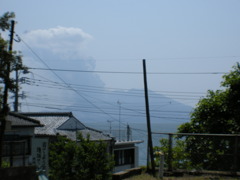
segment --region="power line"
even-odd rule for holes
[[[135,94],[136,93],[141,94],[143,93],[143,90],[137,89],[131,89],[115,88],[105,87],[85,85],[75,84],[69,83],[69,85],[74,86],[75,86],[87,89],[105,90],[109,90],[122,91],[132,91],[128,93],[132,93],[133,90]],[[161,93],[165,93],[176,94],[176,93],[183,94],[194,94],[203,95],[206,93],[198,92],[193,92],[187,91],[189,92],[170,91],[155,91],[154,89],[154,93],[158,93],[157,92]],[[47,82],[45,83],[50,83],[62,86],[62,84],[58,82],[52,81],[42,76],[38,75],[39,76],[44,79],[45,79],[45,81],[43,80],[27,78],[25,79],[32,82],[36,81],[44,83]],[[151,90],[150,93],[151,95]]]
[[[53,104],[50,106],[67,107],[77,108],[84,109],[91,109],[91,106],[87,106],[82,104],[76,104],[72,105],[71,103],[67,105],[65,101],[56,101],[51,99],[51,103],[52,102],[60,103],[62,104]],[[185,111],[173,111],[165,110],[158,109],[160,110],[151,110],[152,113],[156,113],[160,112],[166,114],[166,113],[170,113],[172,115],[173,113],[177,115],[177,116],[182,115],[189,115],[189,112]],[[140,114],[144,114],[145,109],[143,108],[139,109],[134,109],[128,108],[123,106],[123,110],[131,111]],[[101,108],[110,111],[116,112],[118,111],[117,109],[112,107],[112,103],[109,103],[110,107],[103,107]],[[38,96],[34,97],[30,96],[28,97],[37,100],[44,100],[49,102],[50,100],[49,98],[39,98]],[[62,106],[63,102],[65,102],[64,105],[63,104]],[[49,103],[48,105],[50,105]]]
[[[78,91],[97,94],[105,94],[115,96],[117,95],[122,96],[143,97],[143,94],[136,93],[132,92],[109,92],[108,90],[100,89],[91,89],[79,87],[74,87],[75,90]],[[194,95],[187,95],[179,94],[181,95],[173,94],[168,95],[166,94],[162,95],[154,94],[150,94],[150,97],[153,97],[163,99],[167,99],[170,97],[171,97],[175,99],[192,100],[197,100],[199,99],[198,96]],[[26,84],[34,86],[39,86],[49,88],[66,90],[70,90],[69,88],[64,86],[60,84],[47,84],[41,83],[41,81],[38,82],[38,84],[32,83],[32,85],[30,81],[28,82],[26,82]]]
[[[72,87],[56,73],[48,66],[48,64],[43,61],[43,59],[30,47],[18,34],[19,40],[20,38],[22,43],[23,42],[28,48],[47,68],[49,70],[61,81],[70,89],[73,91],[83,99],[94,107],[98,109],[100,111],[107,115],[113,119],[116,119],[110,115],[106,112],[104,111],[100,108],[90,101],[85,97],[82,95]]]
[[[113,74],[141,74],[142,76],[142,72],[138,72],[122,71],[99,71],[81,70],[65,69],[61,69],[39,68],[32,68],[30,67],[29,69],[37,70],[52,71],[68,72],[83,73],[96,73]],[[225,74],[228,72],[148,72],[149,75],[160,74],[168,74],[185,75],[201,75],[218,74]]]
[[[146,57],[147,61],[170,61],[168,60],[175,61],[182,61],[186,60],[190,61],[195,60],[195,61],[200,60],[214,61],[227,60],[229,61],[230,57],[232,59],[239,59],[240,57],[240,55],[228,55],[224,56],[204,56],[180,57]],[[129,61],[131,62],[138,61],[142,58],[129,58],[125,57],[121,58],[115,58],[117,57],[112,58],[106,57],[108,58],[101,58],[101,57],[96,60],[103,62],[106,61]]]
[[[74,73],[77,70],[67,70],[53,69],[48,66],[41,58],[42,57],[39,57],[37,53],[33,51],[33,50],[26,42],[22,40],[22,41],[31,51],[47,68],[39,68],[37,69],[43,70],[50,70],[65,86],[65,88],[66,88],[75,92],[76,93],[86,101],[97,109],[103,113],[108,115],[109,116],[113,119],[115,119],[109,114],[111,113],[107,113],[102,109],[98,107],[98,106],[93,103],[88,99],[77,91],[76,89],[72,87],[72,85],[68,83],[59,76],[55,71],[74,71]],[[122,72],[104,71],[92,71],[91,72],[104,73],[125,73],[142,74],[142,72]],[[90,72],[90,71],[80,71],[83,72]],[[162,118],[170,118],[168,117],[160,117]],[[163,74],[161,73],[157,73],[158,74]],[[152,74],[156,74],[156,73],[152,73]],[[78,69],[77,71],[80,72]],[[48,106],[47,106],[48,108],[50,107]],[[155,117],[158,118],[160,118],[159,117]],[[63,85],[60,86],[62,86],[64,87]],[[34,68],[36,69],[38,68]],[[218,71],[217,73],[219,73]],[[194,74],[196,74],[195,72]]]
[[[67,108],[71,108],[74,112],[74,109],[73,108],[66,106],[59,105],[53,104],[55,105],[47,104],[33,103],[29,103],[27,104],[35,107],[38,107],[50,109],[63,110],[63,107],[65,111],[66,109]],[[152,118],[162,119],[177,120],[187,120],[188,118],[189,117],[184,118],[183,116],[182,118],[180,117],[162,116],[153,116],[151,115]],[[87,109],[79,109],[80,108],[74,107],[77,108],[76,110],[83,112],[90,113],[94,113],[101,114],[102,112],[92,110],[91,108]],[[122,116],[135,117],[141,117],[145,118],[144,114],[140,115],[141,114],[137,115],[139,114],[133,114],[121,113]],[[110,112],[107,114],[114,115],[118,115],[118,112]]]

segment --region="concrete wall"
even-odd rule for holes
[[[130,169],[116,173],[113,174],[112,179],[113,180],[122,180],[128,178],[132,176],[139,175],[142,173],[142,169],[140,168],[132,168],[134,169]]]
[[[114,168],[114,172],[119,172],[129,169],[133,168],[133,165],[129,164],[127,165],[115,166]]]

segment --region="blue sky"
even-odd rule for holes
[[[229,72],[234,64],[239,61],[240,33],[240,0],[234,0],[151,0],[147,1],[141,0],[93,0],[89,1],[77,0],[65,1],[53,0],[49,1],[45,0],[38,1],[26,0],[2,0],[0,12],[2,14],[7,11],[13,11],[16,15],[16,32],[32,50],[39,55],[38,59],[24,43],[14,43],[14,49],[23,51],[24,61],[30,67],[38,68],[40,67],[47,68],[39,61],[39,57],[52,68],[119,72],[142,72],[142,59],[147,59],[147,72],[156,72],[161,74],[148,75],[148,85],[151,90],[160,92],[200,92],[194,100],[178,100],[194,107],[199,98],[209,89],[215,90],[219,89],[222,74],[191,74],[192,73]],[[92,74],[84,73],[77,74],[56,72],[67,82],[71,83],[112,88],[131,89],[138,89],[143,88],[142,74],[123,74],[99,73]],[[49,71],[35,71],[46,78],[56,81],[60,81]],[[53,93],[53,96],[57,94],[55,90],[45,90]],[[58,93],[62,98],[66,90]],[[175,74],[177,73],[190,73],[190,74]],[[38,87],[39,92],[43,91]]]

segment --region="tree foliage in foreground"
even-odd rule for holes
[[[202,98],[198,103],[196,107],[191,115],[191,121],[187,123],[181,125],[178,130],[179,133],[198,133],[221,134],[239,134],[240,130],[240,65],[238,62],[229,73],[223,76],[223,80],[221,84],[224,90],[211,91],[209,90],[206,97]],[[191,162],[197,166],[204,169],[225,170],[229,170],[234,168],[234,158],[239,158],[232,156],[236,150],[239,150],[235,137],[223,137],[225,136],[217,137],[195,136],[186,136],[186,151],[189,152]]]
[[[22,57],[20,53],[21,52],[11,51],[13,52],[8,51],[9,43],[7,40],[3,39],[3,38],[0,33],[0,78],[4,84],[5,85],[7,85],[10,91],[14,92],[18,87],[16,87],[15,79],[14,79],[10,77],[9,76],[10,73],[16,70],[23,70],[28,69],[23,65],[22,61]],[[9,31],[11,26],[11,21],[15,18],[15,14],[11,12],[5,12],[0,18],[0,30],[1,28],[2,32],[7,31]],[[9,65],[9,69],[8,67]]]
[[[192,113],[190,122],[182,124],[178,129],[178,133],[189,133],[212,134],[223,134],[222,136],[181,136],[175,137],[173,141],[174,143],[172,151],[172,167],[175,169],[194,169],[217,170],[235,170],[240,168],[240,163],[235,163],[240,161],[240,159],[237,154],[240,150],[240,139],[237,137],[228,137],[223,135],[226,134],[240,134],[240,65],[238,62],[229,73],[223,76],[223,80],[221,84],[223,90],[215,90],[217,91],[208,90],[206,97],[201,98]],[[168,159],[168,147],[169,149],[168,139],[162,139],[160,142],[161,146],[156,149],[165,153],[165,159]]]
[[[188,155],[189,154],[184,152],[186,146],[185,141],[180,140],[176,140],[175,144],[172,148],[172,168],[175,169],[190,169],[191,167],[191,163],[189,160]],[[154,149],[155,159],[155,163],[158,167],[160,162],[160,156],[156,153],[159,152],[160,152],[164,154],[165,164],[164,163],[165,168],[168,168],[169,149],[169,139],[164,138],[160,140],[160,146],[155,146]]]
[[[231,72],[223,76],[223,80],[220,86],[224,87],[224,90],[211,91],[209,90],[206,97],[201,99],[198,103],[196,107],[191,115],[191,121],[187,123],[181,125],[178,131],[181,133],[207,133],[230,134],[236,134],[240,132],[240,112],[239,114],[240,106],[240,63],[234,66]]]
[[[110,179],[114,163],[112,156],[107,152],[107,147],[106,143],[102,142],[103,141],[97,142],[90,141],[89,137],[86,139],[83,138],[81,134],[80,136],[79,134],[77,143],[68,139],[64,137],[59,136],[57,142],[50,145],[50,155],[49,159],[50,169],[50,176],[51,180],[90,180],[92,179],[97,180],[101,180]]]
[[[6,117],[10,108],[8,106],[8,91],[15,92],[18,87],[17,87],[14,79],[10,76],[11,72],[15,71],[16,70],[23,70],[27,68],[22,65],[22,58],[20,54],[14,51],[9,51],[9,42],[3,38],[1,34],[0,35],[0,119],[1,123],[0,130],[0,167],[2,167],[2,155],[3,137],[5,129],[6,119]],[[11,21],[15,18],[15,14],[11,12],[5,12],[0,18],[0,32],[9,31],[11,26]],[[4,87],[4,91],[2,94],[3,86]]]

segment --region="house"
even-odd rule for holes
[[[130,130],[128,126],[127,138],[122,137],[117,140],[110,135],[106,133],[86,126],[82,123],[70,112],[52,112],[18,113],[10,112],[7,117],[7,126],[4,137],[3,160],[13,166],[22,166],[35,165],[38,171],[44,172],[48,175],[48,168],[49,143],[54,142],[58,135],[65,136],[74,141],[76,141],[76,135],[79,131],[85,138],[89,135],[91,141],[105,141],[108,145],[108,152],[114,154],[115,165],[114,172],[124,171],[131,168],[138,167],[138,147],[135,145],[144,141],[134,141],[129,139]]]
[[[114,145],[114,155],[115,165],[114,172],[118,172],[133,168],[138,167],[139,165],[139,154],[138,147],[135,145],[141,143],[144,141],[138,140],[134,140],[136,141],[130,140],[126,141],[116,141]]]
[[[43,141],[38,141],[39,143],[37,147],[37,158],[33,159],[33,163],[37,165],[37,169],[46,171],[46,174],[48,174],[48,164],[45,164],[46,158],[48,162],[48,149],[48,144],[44,144],[44,139],[48,139],[49,143],[56,141],[58,135],[64,136],[74,141],[78,140],[77,139],[77,133],[81,133],[83,137],[87,138],[88,135],[91,141],[105,141],[108,145],[108,152],[112,152],[113,150],[114,139],[108,135],[105,134],[100,131],[90,128],[86,126],[82,123],[70,112],[31,112],[27,113],[21,113],[21,115],[26,116],[32,119],[35,119],[40,122],[43,126],[34,128],[35,137]]]
[[[126,140],[121,139],[121,141],[117,141],[110,135],[101,131],[91,128],[86,126],[81,122],[70,112],[32,112],[28,113],[20,113],[23,115],[37,120],[45,126],[40,127],[36,127],[34,131],[36,137],[41,138],[48,138],[50,143],[55,141],[58,134],[59,135],[65,136],[73,141],[77,141],[77,136],[76,138],[77,133],[81,133],[85,138],[89,135],[91,141],[104,141],[108,146],[108,152],[114,154],[115,164],[114,172],[117,172],[136,167],[138,167],[138,147],[135,145],[144,141],[134,141],[130,140],[129,135]]]
[[[37,137],[46,137],[50,138],[50,142],[55,140],[56,136],[59,135],[65,136],[74,141],[76,141],[76,132],[80,133],[85,137],[90,136],[90,140],[93,141],[98,141],[100,140],[108,142],[113,140],[113,138],[106,134],[100,131],[86,126],[82,123],[75,117],[73,115],[71,112],[32,112],[30,113],[21,113],[22,115],[27,116],[31,118],[33,118],[41,122],[44,126],[35,128],[35,132],[34,132]]]
[[[44,143],[45,147],[46,155],[48,149],[47,147],[48,143],[47,139],[42,140],[35,137],[34,130],[37,127],[43,127],[43,125],[38,121],[29,117],[19,114],[20,113],[9,112],[9,113],[6,118],[6,128],[4,136],[3,147],[3,161],[11,166],[24,166],[33,165],[35,164],[34,160],[39,159],[39,153],[37,153],[38,146],[40,143]],[[48,162],[47,161],[47,157],[46,157],[44,162],[47,167]],[[42,162],[45,159],[41,159]]]
[[[126,130],[121,129],[116,130],[112,130],[110,131],[113,137],[114,136],[116,139],[116,141],[113,148],[113,151],[115,163],[114,172],[118,172],[133,168],[135,168],[139,166],[139,149],[137,145],[138,144],[144,142],[141,140],[133,140],[132,137],[132,133],[131,129],[129,125],[127,125]]]

